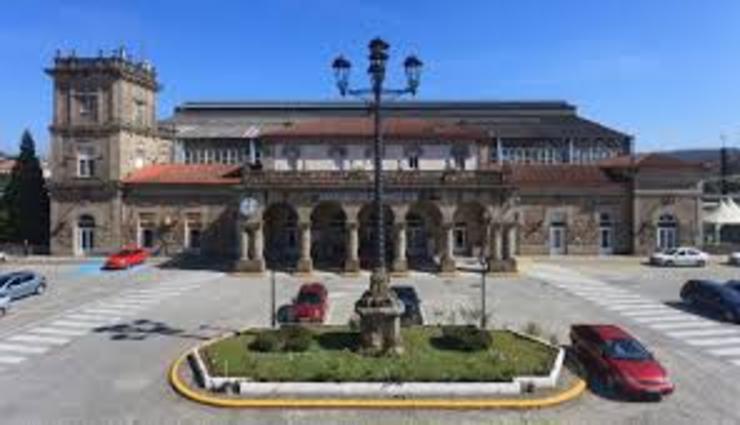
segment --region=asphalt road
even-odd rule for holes
[[[177,396],[167,384],[166,371],[171,361],[187,348],[223,332],[246,327],[270,324],[269,277],[230,276],[218,272],[162,269],[152,265],[123,272],[100,273],[95,262],[87,264],[7,265],[2,269],[31,268],[46,274],[50,284],[47,294],[18,301],[8,316],[0,320],[0,423],[5,424],[293,424],[377,424],[484,423],[683,424],[740,423],[740,414],[735,407],[740,391],[740,368],[729,357],[713,355],[711,351],[725,346],[693,345],[699,337],[677,337],[668,335],[688,328],[655,329],[661,322],[662,309],[657,316],[628,316],[617,301],[660,303],[676,301],[678,288],[688,276],[731,276],[737,271],[718,265],[702,270],[668,270],[647,268],[634,259],[538,259],[519,278],[489,279],[487,299],[492,325],[521,329],[529,322],[538,323],[546,337],[555,336],[564,343],[571,322],[613,322],[623,324],[645,341],[668,367],[678,388],[675,394],[660,403],[632,403],[588,393],[581,400],[553,409],[529,412],[493,411],[441,412],[437,411],[223,410],[196,405]],[[453,280],[418,273],[394,283],[415,285],[423,300],[426,321],[464,321],[465,311],[479,306],[480,278],[474,274],[462,274]],[[331,323],[347,323],[354,301],[367,286],[367,277],[348,278],[319,272],[313,279],[327,283],[331,295]],[[276,275],[278,304],[289,302],[303,280],[280,274]],[[733,326],[702,318],[713,323],[723,332],[735,331]],[[630,293],[612,294],[613,287]],[[634,318],[651,318],[637,323]]]

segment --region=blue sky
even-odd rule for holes
[[[15,151],[23,128],[30,127],[42,151],[47,150],[51,84],[41,69],[49,65],[56,49],[75,49],[80,56],[125,45],[136,55],[150,59],[157,66],[164,89],[159,96],[159,115],[166,118],[177,104],[191,100],[336,99],[329,63],[336,54],[345,53],[355,64],[354,82],[363,83],[367,40],[379,34],[392,44],[391,78],[400,83],[400,60],[409,53],[417,53],[426,63],[419,99],[563,99],[576,104],[583,115],[636,136],[638,150],[719,146],[719,134],[726,133],[728,145],[740,147],[740,2],[732,0],[696,1],[640,0],[558,1],[435,1],[293,0],[207,1],[78,0],[56,1],[26,0],[6,2],[0,14],[0,149]]]

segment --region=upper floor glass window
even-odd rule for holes
[[[146,103],[142,100],[138,99],[134,101],[134,109],[133,111],[134,115],[133,120],[135,125],[142,126],[146,125],[147,120],[146,117],[147,112],[146,107]]]
[[[412,155],[408,157],[408,165],[409,169],[414,170],[418,170],[419,168],[419,157],[416,155]]]
[[[77,154],[77,173],[78,177],[82,177],[86,178],[93,177],[95,173],[95,165],[94,150],[89,147],[79,147]]]
[[[86,91],[84,92],[80,92],[75,95],[78,106],[79,116],[86,119],[93,121],[97,121],[97,103],[98,97],[96,92],[90,91]]]

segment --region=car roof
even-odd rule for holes
[[[634,339],[634,337],[624,330],[617,325],[609,324],[582,324],[578,325],[574,325],[573,328],[579,328],[592,330],[599,338],[605,341],[607,340],[622,339]]]
[[[312,282],[314,283],[305,283],[300,287],[299,291],[303,292],[304,291],[322,291],[326,290],[326,289],[323,284],[316,282]]]

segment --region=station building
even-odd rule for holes
[[[292,102],[187,102],[176,108],[171,118],[157,121],[157,93],[160,87],[153,67],[117,53],[111,56],[85,57],[58,55],[47,72],[53,80],[51,211],[51,250],[58,255],[100,255],[133,243],[170,255],[185,253],[228,261],[238,270],[260,272],[271,266],[305,272],[319,268],[353,273],[371,264],[373,242],[372,176],[372,118],[366,104],[340,101]],[[388,264],[399,274],[413,268],[453,272],[461,258],[489,256],[498,270],[510,269],[516,256],[643,254],[655,249],[702,242],[701,166],[658,154],[634,154],[632,136],[579,115],[576,107],[564,101],[412,101],[387,103],[383,113],[383,173],[386,190],[385,218]]]

